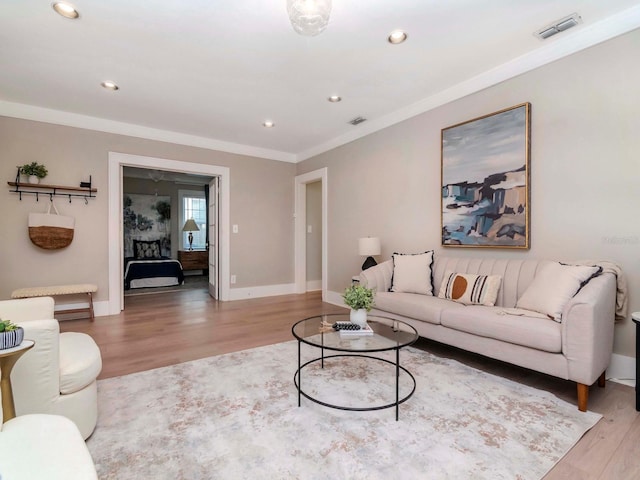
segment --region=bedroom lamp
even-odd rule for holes
[[[193,251],[192,244],[193,240],[193,236],[192,232],[194,231],[198,231],[200,230],[195,221],[193,218],[186,220],[182,230],[184,232],[189,232],[188,236],[189,246],[189,251]]]
[[[381,246],[379,237],[368,237],[364,238],[359,238],[359,255],[367,257],[362,266],[363,271],[373,266],[377,265],[377,263],[373,256],[380,255],[381,251]]]

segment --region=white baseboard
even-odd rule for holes
[[[295,284],[286,284],[252,287],[231,289],[229,295],[229,300],[236,300],[265,297],[291,294],[295,293]]]
[[[318,280],[313,280],[307,281],[306,286],[306,291],[308,292],[313,291],[317,291],[322,290],[322,280],[320,279]]]
[[[611,362],[606,372],[607,380],[616,382],[631,386],[636,386],[636,358],[625,356],[614,353],[611,358]]]
[[[326,294],[323,299],[324,302],[339,306],[346,308],[347,308],[344,302],[344,300],[341,293],[327,290]]]

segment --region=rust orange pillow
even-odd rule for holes
[[[462,273],[458,273],[447,271],[444,276],[438,297],[451,300],[468,305],[478,304],[476,305],[494,306],[497,298],[501,283],[501,277],[497,275],[479,275]]]

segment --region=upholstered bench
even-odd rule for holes
[[[72,285],[66,285],[22,288],[13,291],[11,296],[13,299],[37,297],[57,296],[81,294],[87,294],[89,298],[89,306],[86,308],[81,308],[64,310],[60,310],[59,313],[66,314],[87,312],[92,322],[94,319],[94,314],[92,294],[97,291],[97,286],[93,284],[76,284]]]

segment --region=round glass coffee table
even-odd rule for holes
[[[349,322],[349,314],[330,314],[315,316],[301,320],[294,324],[292,328],[293,335],[298,341],[298,368],[294,375],[294,383],[298,391],[298,406],[301,406],[301,396],[321,405],[342,410],[363,411],[379,410],[394,407],[397,421],[399,414],[399,405],[409,399],[415,391],[416,385],[414,376],[404,367],[400,365],[399,353],[402,348],[411,345],[417,341],[419,337],[416,330],[410,325],[401,321],[379,316],[368,315],[367,322],[374,333],[367,335],[344,335],[330,327],[336,322]],[[323,369],[325,360],[338,357],[359,357],[390,364],[395,367],[395,400],[387,404],[363,407],[353,407],[333,404],[320,400],[305,392],[302,386],[302,372],[309,366],[319,361]],[[311,346],[320,349],[320,356],[301,364],[301,347],[303,343]],[[409,393],[400,398],[400,390],[399,385],[401,371],[405,373],[412,383]],[[371,355],[375,353],[395,351],[395,361]],[[338,353],[325,356],[325,350]]]

